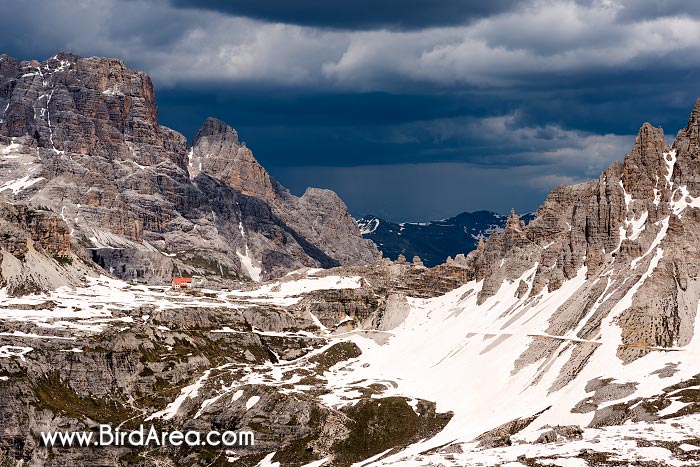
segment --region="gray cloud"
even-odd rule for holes
[[[461,212],[485,209],[505,213],[514,208],[520,212],[528,212],[536,209],[551,188],[560,184],[569,184],[578,181],[577,177],[554,175],[543,175],[539,168],[531,167],[509,167],[487,168],[461,163],[430,163],[426,164],[404,164],[392,165],[390,171],[383,166],[337,167],[306,167],[281,169],[275,174],[296,192],[301,193],[307,184],[334,189],[345,200],[355,216],[371,213],[395,221],[414,221],[445,218]]]
[[[402,92],[406,90],[469,86],[495,88],[533,82],[533,76],[589,74],[614,68],[635,70],[667,58],[672,66],[700,66],[700,19],[687,16],[657,16],[640,21],[619,22],[619,15],[638,4],[631,1],[629,7],[609,0],[580,3],[563,0],[530,1],[512,10],[514,2],[501,2],[488,14],[469,24],[445,26],[438,21],[428,23],[432,27],[403,31],[380,29],[358,30],[333,30],[256,20],[211,11],[212,5],[197,9],[181,9],[164,2],[103,0],[40,2],[33,0],[23,3],[2,0],[0,6],[13,19],[2,34],[7,52],[23,55],[47,56],[62,48],[81,54],[101,54],[123,57],[133,66],[146,69],[160,84],[209,82],[269,84],[287,86],[319,86],[326,89]],[[267,2],[230,2],[216,8],[228,11],[273,8]],[[429,6],[418,1],[385,11],[421,11]],[[438,15],[442,8],[460,8],[461,1],[431,3]],[[342,17],[341,11],[331,16]]]
[[[612,1],[608,2],[619,9],[618,17],[622,21],[634,21],[654,19],[661,17],[676,16],[685,16],[700,17],[700,3],[694,1],[682,0],[668,0],[658,1],[636,0]]]
[[[420,164],[392,164],[390,169],[380,165],[364,165],[345,167],[324,166],[280,167],[272,173],[300,194],[308,184],[335,189],[358,215],[373,213],[394,220],[414,220],[443,218],[465,210],[488,209],[505,213],[512,207],[521,212],[534,211],[550,190],[558,185],[577,183],[595,178],[615,160],[621,160],[634,144],[634,135],[600,135],[564,130],[556,126],[540,127],[514,127],[516,119],[512,115],[481,119],[432,122],[428,127],[417,124],[400,127],[393,135],[400,144],[409,144],[429,138],[436,147],[445,142],[470,141],[466,146],[449,145],[449,150],[457,153],[458,160],[439,162],[446,155],[430,152]],[[411,134],[413,139],[402,139],[403,134]],[[483,148],[489,154],[478,155]]]

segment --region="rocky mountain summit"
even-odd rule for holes
[[[562,186],[552,192],[527,227],[515,218],[509,220],[503,233],[493,235],[467,257],[470,278],[485,281],[478,300],[483,302],[498,290],[503,280],[517,280],[535,265],[534,274],[528,275],[526,296],[534,296],[544,290],[552,292],[582,273],[589,282],[566,307],[566,312],[550,324],[557,333],[575,331],[579,339],[592,339],[600,332],[600,320],[615,307],[621,308],[620,301],[626,305],[617,321],[622,329],[622,344],[616,353],[628,363],[655,349],[686,345],[692,337],[698,303],[698,250],[700,191],[698,164],[700,99],[692,111],[687,127],[679,132],[672,148],[666,143],[662,130],[647,123],[641,128],[631,152],[622,163],[615,163],[596,180],[573,186]],[[579,362],[589,356],[585,354],[574,356]],[[583,317],[588,319],[584,326],[580,321]]]
[[[218,281],[245,278],[256,280],[278,277],[300,267],[328,267],[372,261],[378,253],[372,242],[363,239],[341,200],[332,191],[311,189],[300,199],[290,194],[260,166],[249,149],[239,143],[236,131],[214,118],[206,121],[190,146],[183,135],[159,124],[152,81],[143,73],[127,69],[120,59],[82,58],[63,52],[43,62],[19,62],[5,55],[0,56],[0,194],[10,203],[52,211],[60,216],[70,229],[70,238],[75,247],[88,249],[92,259],[106,270],[123,279],[162,283],[174,275],[202,275]]]

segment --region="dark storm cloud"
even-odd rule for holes
[[[207,9],[236,16],[244,16],[264,21],[285,23],[326,28],[357,29],[363,30],[380,28],[395,29],[415,29],[438,26],[452,26],[466,23],[473,20],[513,9],[523,2],[519,0],[454,0],[446,1],[424,0],[405,0],[398,2],[394,0],[294,0],[171,0],[172,5],[183,8]]]

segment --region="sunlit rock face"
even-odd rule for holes
[[[118,277],[156,283],[167,282],[172,274],[205,275],[218,281],[273,278],[303,266],[324,268],[344,264],[360,264],[374,259],[378,252],[372,243],[363,239],[343,202],[328,190],[313,190],[298,199],[273,179],[239,140],[236,131],[218,120],[208,118],[190,146],[184,136],[159,124],[154,91],[150,78],[144,73],[127,69],[120,59],[84,58],[62,53],[44,62],[19,62],[3,54],[0,59],[0,144],[5,155],[0,172],[0,189],[7,200],[48,209],[60,214],[69,227],[74,241],[91,251],[95,261]]]

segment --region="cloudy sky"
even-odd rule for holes
[[[206,116],[215,116],[235,127],[262,164],[279,180],[299,195],[309,185],[335,189],[356,215],[372,213],[394,220],[426,220],[479,209],[533,211],[553,186],[590,179],[629,151],[638,129],[645,120],[665,128],[669,140],[683,126],[700,89],[700,2],[689,0],[531,0],[219,0],[78,0],[30,1],[0,0],[3,19],[0,34],[0,51],[21,59],[46,59],[59,51],[124,58],[129,67],[147,71],[155,81],[161,122],[191,137]]]

